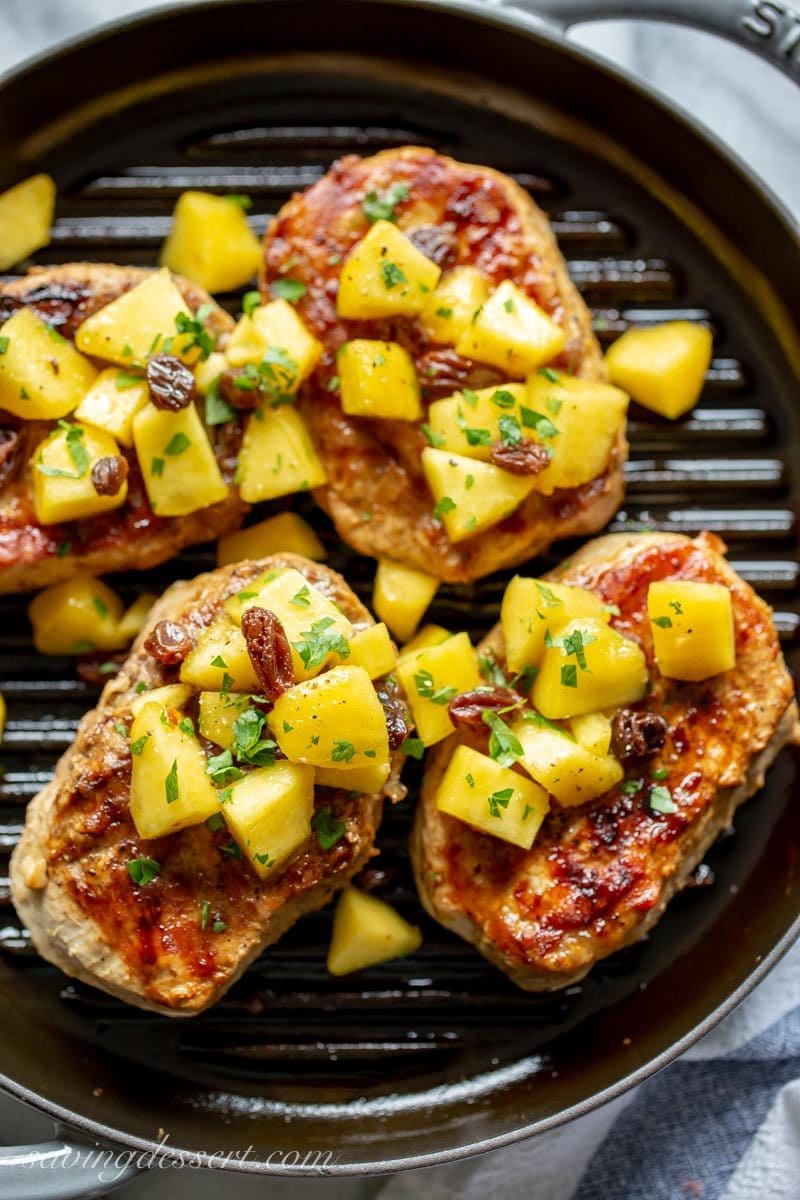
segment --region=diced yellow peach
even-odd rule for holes
[[[179,317],[189,318],[188,307],[168,269],[163,268],[95,312],[80,325],[75,336],[75,346],[83,353],[128,368],[145,363],[149,355],[168,351],[193,364],[200,355],[195,336],[190,332],[180,333],[178,329]]]
[[[490,296],[477,313],[456,344],[456,351],[462,357],[493,364],[511,376],[521,377],[555,358],[564,347],[566,340],[565,331],[542,309],[510,280],[505,280]]]
[[[123,609],[121,598],[101,580],[82,574],[39,592],[29,605],[28,615],[32,625],[34,645],[39,653],[58,655],[83,653],[95,650],[115,650],[126,644],[119,634],[119,622]]]
[[[397,654],[385,623],[379,623],[358,631],[349,641],[350,654],[347,661],[349,665],[364,667],[372,680],[392,672],[397,662]]]
[[[262,256],[261,243],[249,226],[243,208],[233,200],[203,192],[188,190],[179,197],[173,213],[173,224],[162,250],[162,263],[171,270],[193,281],[209,292],[229,291],[245,285],[258,271]]]
[[[233,367],[266,365],[260,372],[260,386],[272,397],[293,394],[314,369],[322,352],[322,345],[311,333],[293,306],[282,298],[257,307],[240,318],[225,348],[226,361]]]
[[[292,858],[310,837],[314,790],[314,773],[312,768],[278,760],[274,765],[253,770],[232,785],[229,799],[222,806],[222,814],[229,829],[260,878],[267,878]]]
[[[519,762],[543,788],[554,796],[562,806],[570,806],[583,804],[608,791],[621,781],[624,775],[623,768],[614,757],[595,755],[564,731],[544,720],[535,713],[527,712],[525,716],[532,719],[517,718],[511,726],[524,750]]]
[[[486,301],[489,295],[489,281],[479,270],[470,266],[458,266],[444,273],[435,289],[431,292],[426,305],[419,318],[420,327],[431,341],[455,345],[472,321],[473,317]]]
[[[312,679],[308,679],[290,688],[277,699],[268,717],[269,726],[284,755],[292,762],[328,768],[353,768],[373,764],[377,766],[390,762],[386,721],[383,709],[367,673],[362,667],[337,666]]]
[[[504,439],[504,430],[509,420],[522,436],[538,438],[533,430],[523,427],[523,410],[528,398],[526,384],[513,383],[499,387],[489,387],[474,391],[467,390],[433,402],[428,409],[428,422],[431,431],[432,443],[436,448],[465,456],[489,461],[493,444]]]
[[[0,271],[6,271],[33,253],[49,244],[56,197],[56,184],[48,174],[38,174],[24,180],[0,194]]]
[[[182,710],[192,696],[194,690],[190,685],[181,683],[167,685],[137,694],[133,698],[130,703],[130,711],[135,718],[147,704],[157,704],[163,709]]]
[[[287,406],[275,408],[266,406],[253,412],[247,422],[240,455],[238,479],[242,498],[249,504],[319,487],[326,482],[325,469],[315,449],[308,429],[302,417],[294,408]]]
[[[614,708],[637,701],[644,696],[648,683],[647,663],[643,651],[634,641],[623,636],[595,616],[571,620],[546,647],[532,691],[533,705],[549,720],[559,720],[606,708]]]
[[[221,538],[217,545],[217,561],[220,566],[248,559],[258,559],[286,552],[297,554],[314,561],[323,561],[326,556],[325,548],[311,526],[300,516],[292,512],[283,512]]]
[[[213,621],[199,636],[196,644],[181,665],[180,679],[204,691],[258,692],[260,686],[251,663],[245,639],[240,629],[224,614]]]
[[[439,587],[439,580],[426,573],[386,559],[381,559],[376,570],[372,605],[375,612],[401,642],[411,637]]]
[[[609,753],[612,733],[611,721],[605,714],[597,712],[573,716],[569,721],[570,730],[577,743],[594,754],[602,757]]]
[[[75,412],[75,417],[107,433],[127,448],[133,445],[132,421],[135,415],[148,403],[149,393],[145,377],[115,368],[107,368],[98,375],[80,402]]]
[[[128,492],[127,480],[123,480],[116,493],[111,495],[98,494],[92,481],[92,469],[101,458],[119,457],[119,447],[111,436],[88,425],[60,422],[58,427],[40,444],[34,456],[32,474],[32,501],[37,520],[42,525],[55,524],[89,517],[118,508],[125,503]]]
[[[385,762],[368,763],[354,768],[342,768],[319,767],[315,768],[315,782],[317,786],[344,790],[350,792],[357,792],[367,795],[379,794],[390,772],[391,763]]]
[[[689,681],[699,681],[732,669],[736,663],[734,616],[730,590],[722,584],[675,580],[662,580],[650,584],[647,601],[655,655],[660,673],[666,677]]]
[[[422,311],[441,276],[441,269],[420,251],[408,237],[389,221],[379,219],[349,254],[342,267],[338,293],[337,306],[340,317],[357,319],[373,319],[396,315],[412,316]]]
[[[218,794],[206,771],[206,757],[195,735],[186,731],[160,703],[146,703],[135,717],[130,730],[131,763],[130,812],[139,836],[146,839],[160,838],[204,821],[219,811]]]
[[[413,953],[420,945],[423,939],[420,930],[406,921],[393,909],[378,897],[364,893],[351,886],[342,892],[334,914],[333,930],[327,961],[328,971],[335,976],[342,976],[387,961]]]
[[[427,482],[435,502],[434,513],[442,523],[450,541],[456,543],[498,523],[510,515],[535,488],[535,476],[514,475],[492,464],[457,455],[427,446],[422,452],[422,463]]]
[[[611,346],[606,355],[606,363],[611,381],[625,390],[642,405],[670,419],[675,419],[691,409],[699,399],[712,355],[713,341],[711,332],[707,327],[686,321],[675,321],[640,329],[629,329]]]
[[[95,379],[96,372],[92,364],[55,330],[47,325],[28,306],[17,310],[0,328],[0,408],[26,420],[53,420],[64,417],[75,409]]]
[[[544,653],[546,633],[556,634],[561,627],[574,618],[592,616],[607,622],[611,616],[600,598],[586,589],[537,579],[516,576],[510,582],[505,591],[501,607],[501,623],[504,637],[506,661],[511,672],[515,674],[530,666],[538,666]]]
[[[475,653],[467,634],[463,632],[453,636],[439,645],[433,646],[398,661],[397,673],[411,711],[418,736],[426,746],[433,745],[453,732],[454,726],[449,716],[448,707],[450,700],[458,694],[479,687],[481,683]]]
[[[226,499],[229,493],[198,411],[193,404],[177,412],[162,410],[149,403],[133,417],[133,438],[151,508],[160,516],[182,516]]]
[[[460,745],[456,749],[436,793],[436,808],[484,832],[525,849],[530,848],[549,810],[549,801],[546,791],[535,782],[465,745]]]
[[[598,381],[581,379],[547,369],[528,377],[526,406],[523,410],[523,434],[542,441],[550,452],[550,465],[536,477],[534,489],[548,496],[555,490],[577,487],[603,474],[608,466],[612,450],[624,425],[629,397],[620,389]]]
[[[408,641],[402,646],[399,657],[405,658],[412,656],[423,649],[440,644],[453,635],[450,631],[439,625],[431,623],[424,626]]]
[[[419,387],[413,362],[407,351],[397,343],[357,339],[343,344],[337,355],[341,402],[343,413],[368,418],[381,418],[414,421],[421,420],[423,413]]]

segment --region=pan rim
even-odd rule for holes
[[[355,1177],[384,1174],[461,1161],[543,1134],[591,1112],[616,1099],[664,1068],[703,1038],[756,988],[800,937],[800,913],[780,937],[725,999],[682,1037],[635,1070],[575,1104],[510,1131],[459,1146],[401,1158],[306,1167],[251,1159],[227,1159],[223,1165],[242,1174],[291,1177]],[[369,0],[387,7],[423,9],[490,26],[545,44],[600,72],[683,126],[695,138],[727,163],[775,214],[789,239],[800,247],[800,223],[770,187],[751,170],[750,165],[708,128],[658,90],[631,78],[600,55],[576,43],[550,23],[521,12],[496,8],[481,0]],[[64,1107],[0,1072],[0,1087],[10,1095],[69,1128],[117,1146],[132,1149],[169,1165],[220,1167],[219,1155],[178,1147],[166,1148],[155,1140],[132,1134]],[[100,49],[108,39],[177,15],[174,5],[158,2],[144,10],[112,20],[29,57],[9,71],[0,73],[0,101],[6,86],[76,50]],[[217,8],[221,11],[233,4],[268,4],[273,0],[193,0],[179,10],[184,20],[200,10]]]

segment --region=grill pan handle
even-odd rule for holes
[[[563,32],[581,22],[618,18],[654,20],[687,25],[722,36],[747,48],[800,84],[800,8],[794,7],[786,0],[488,0],[494,6],[521,10],[555,25]]]
[[[15,1146],[0,1146],[0,1177],[3,1200],[77,1200],[106,1194],[123,1183],[129,1182],[139,1173],[126,1152],[115,1155],[115,1151],[58,1140],[33,1145]]]

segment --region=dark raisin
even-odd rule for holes
[[[218,387],[221,395],[231,406],[240,411],[249,411],[257,407],[261,399],[261,392],[255,381],[241,370],[229,369],[222,373],[218,382]]]
[[[4,428],[0,433],[0,487],[10,481],[18,471],[21,461],[21,442],[17,432]]]
[[[192,647],[192,643],[189,633],[182,625],[167,619],[158,622],[144,643],[145,650],[165,666],[173,666],[183,662]]]
[[[366,866],[356,876],[354,881],[361,890],[369,892],[388,888],[395,882],[397,875],[396,868],[389,866]]]
[[[420,384],[426,398],[430,400],[445,397],[463,389],[478,390],[482,388],[499,385],[503,382],[505,377],[495,368],[487,365],[475,363],[459,357],[451,347],[439,346],[415,356],[415,364]]]
[[[242,620],[242,630],[251,662],[262,689],[267,698],[273,702],[294,684],[294,669],[291,648],[281,621],[273,612],[254,606],[245,610]]]
[[[629,709],[623,709],[616,713],[612,721],[612,752],[622,761],[650,756],[662,748],[666,740],[667,724],[663,717],[655,713],[647,712],[639,712]]]
[[[121,456],[107,456],[98,460],[93,464],[91,472],[91,481],[96,493],[102,496],[116,496],[127,479],[129,469],[127,460]]]
[[[147,365],[146,376],[150,397],[155,407],[161,410],[176,412],[188,407],[195,395],[195,383],[193,373],[176,356],[169,354],[159,354],[150,358]]]
[[[538,475],[548,467],[551,458],[545,446],[524,438],[514,445],[504,442],[495,443],[491,449],[491,461],[497,466],[515,475]]]
[[[448,710],[451,720],[456,727],[469,728],[476,730],[486,730],[483,714],[487,711],[500,712],[518,707],[523,703],[522,697],[510,689],[502,687],[476,689],[462,693],[451,700],[448,706]]]
[[[83,286],[54,283],[48,283],[33,287],[21,297],[4,296],[0,298],[0,324],[7,320],[13,312],[26,305],[34,309],[44,322],[51,327],[64,332],[72,333],[83,318],[83,309],[89,296],[89,290]]]
[[[445,269],[453,263],[457,249],[457,239],[454,226],[451,224],[422,226],[409,234],[410,239],[419,250],[439,266]]]

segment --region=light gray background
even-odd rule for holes
[[[598,22],[583,27],[573,35],[580,43],[609,58],[667,95],[717,134],[760,175],[800,221],[800,155],[798,149],[800,98],[796,85],[736,46],[724,44],[707,34],[646,24]],[[259,1195],[281,1200],[306,1196],[323,1200],[362,1200],[384,1190],[387,1181],[277,1181],[193,1171],[154,1171],[118,1193],[130,1200],[217,1200],[222,1190],[226,1200],[249,1200]],[[6,71],[29,56],[113,18],[150,7],[139,0],[0,0],[0,71]],[[593,1144],[612,1114],[600,1113],[542,1140],[540,1184],[535,1189],[535,1200],[562,1200],[570,1194],[579,1168],[586,1160],[586,1145]],[[0,1144],[40,1141],[53,1135],[50,1122],[0,1094]],[[432,1169],[407,1180],[408,1195],[425,1193],[432,1200],[461,1193],[466,1176],[457,1181]],[[791,989],[798,983],[797,951],[761,988],[761,992]],[[491,1195],[492,1155],[475,1163],[474,1172],[486,1176],[485,1193]],[[504,1200],[534,1196],[533,1174],[517,1193],[504,1189]],[[730,1019],[738,1024],[747,1021],[747,1005]],[[761,995],[760,1007],[772,1008],[769,998]],[[713,1037],[725,1039],[725,1028]]]

